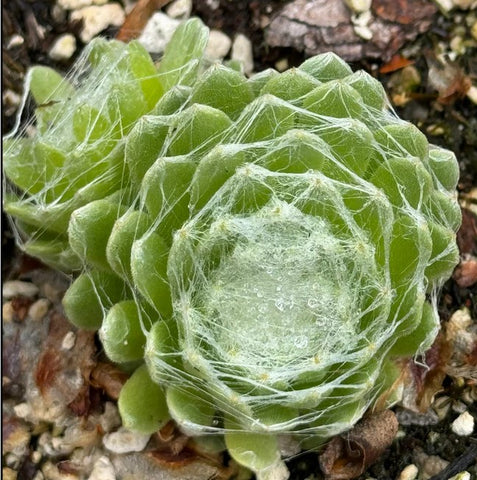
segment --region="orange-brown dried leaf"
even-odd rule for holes
[[[22,322],[24,321],[28,313],[29,307],[33,304],[33,299],[22,296],[15,296],[11,301],[13,312],[13,321]]]
[[[140,35],[143,29],[154,12],[170,2],[170,0],[139,0],[129,14],[127,15],[123,24],[116,36],[117,39],[122,41],[127,42],[136,38]]]
[[[122,387],[129,377],[129,375],[114,365],[109,363],[98,362],[93,369],[89,380],[90,384],[95,388],[103,390],[111,399],[118,400]]]
[[[148,455],[156,462],[160,465],[166,467],[166,468],[177,469],[181,468],[200,459],[200,456],[193,450],[189,447],[185,447],[179,452],[175,453],[167,449],[159,449],[153,450],[148,452]]]
[[[380,73],[385,74],[397,71],[415,63],[415,62],[406,58],[399,54],[397,54],[392,57],[390,61],[381,66],[379,70]]]
[[[388,409],[380,412],[371,414],[364,418],[349,432],[334,438],[327,446],[319,458],[320,467],[325,476],[325,480],[349,480],[359,476],[382,455],[392,442],[398,430],[398,422],[393,412]]]

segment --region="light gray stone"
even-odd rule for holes
[[[132,452],[140,452],[145,448],[149,440],[150,436],[136,432],[130,431],[122,427],[115,432],[105,435],[103,439],[103,443],[106,448],[112,452],[120,454]]]
[[[76,41],[75,37],[71,34],[65,34],[58,37],[50,49],[48,54],[50,58],[57,61],[61,61],[68,60],[74,53],[76,49]]]
[[[151,53],[160,54],[164,52],[165,47],[171,38],[175,30],[180,23],[180,21],[172,18],[161,12],[156,12],[151,18],[146,25],[141,35],[139,36],[138,41]]]
[[[452,423],[451,428],[453,432],[457,435],[462,436],[468,436],[472,434],[474,430],[474,425],[475,421],[473,416],[467,411],[465,411],[455,419]]]
[[[105,456],[101,456],[95,463],[92,471],[87,480],[115,480],[116,478],[115,474],[115,470],[109,458]]]
[[[34,321],[39,321],[43,319],[46,315],[48,311],[50,305],[50,301],[45,298],[41,298],[33,303],[30,307],[28,313],[29,317]]]
[[[37,295],[39,291],[38,287],[32,283],[14,280],[4,282],[2,290],[2,294],[5,299],[10,299],[16,296],[23,296],[31,298]]]
[[[205,52],[207,58],[212,59],[223,59],[229,52],[232,44],[232,40],[224,33],[218,30],[211,30],[209,36],[207,46]]]
[[[241,62],[245,74],[251,74],[254,68],[253,55],[252,44],[249,38],[242,34],[238,34],[235,38],[232,47],[231,59]]]
[[[412,464],[409,464],[402,470],[397,480],[415,480],[417,477],[419,471],[416,465]]]
[[[101,6],[95,5],[89,6],[73,11],[70,16],[71,21],[78,20],[83,21],[83,28],[80,34],[80,38],[84,43],[88,43],[91,39],[109,26],[120,26],[124,23],[125,17],[125,12],[119,3],[109,3]]]
[[[102,5],[106,4],[109,0],[57,0],[57,5],[64,9],[73,10],[79,9],[85,7],[93,5]]]
[[[170,4],[166,10],[168,16],[172,18],[179,19],[185,19],[189,18],[192,10],[192,0],[176,0]]]

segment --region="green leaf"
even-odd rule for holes
[[[260,92],[261,95],[266,94],[271,94],[279,98],[295,103],[301,103],[299,99],[321,84],[320,82],[313,77],[302,70],[294,68],[291,68],[283,73],[272,77],[268,81],[263,87]]]
[[[366,72],[362,70],[360,70],[346,77],[344,81],[356,90],[361,96],[365,104],[373,109],[380,111],[384,109],[388,101],[386,93],[381,83]]]
[[[303,106],[308,110],[317,114],[331,117],[361,119],[364,112],[362,99],[360,94],[350,86],[342,81],[338,80],[332,80],[317,87],[308,94],[303,100]]]
[[[438,181],[445,189],[451,193],[455,191],[459,177],[459,166],[455,154],[449,150],[441,148],[432,145],[429,150],[429,166]]]
[[[90,203],[74,211],[71,216],[68,231],[69,241],[72,248],[86,263],[102,270],[109,271],[110,267],[106,257],[106,246],[114,224],[118,218],[126,212],[126,207],[113,203],[106,199],[101,199]]]
[[[263,140],[273,139],[282,135],[295,126],[295,122],[297,114],[296,110],[288,103],[270,94],[266,94],[258,98],[245,108],[236,123],[236,130],[235,139],[236,143],[250,143]]]
[[[331,52],[326,53],[317,55],[306,60],[301,64],[299,68],[312,76],[316,79],[322,82],[327,82],[331,80],[344,78],[353,73],[348,64],[337,55]]]
[[[183,386],[171,387],[167,388],[166,397],[169,411],[173,419],[184,429],[188,432],[200,433],[204,427],[211,426],[214,416],[216,408],[211,398],[206,398],[201,390],[192,386],[185,385]]]
[[[253,75],[247,80],[251,88],[254,98],[259,96],[262,89],[272,78],[279,76],[279,73],[275,69],[269,68]]]
[[[135,210],[130,210],[123,216],[117,219],[111,231],[106,248],[106,256],[109,264],[115,273],[128,280],[132,280],[130,262],[132,245],[135,240],[143,236],[151,225],[151,219],[145,213]]]
[[[102,324],[99,334],[107,356],[113,361],[120,363],[132,362],[143,358],[146,341],[146,332],[150,329],[151,325],[154,321],[154,315],[149,307],[149,312],[135,300],[126,300],[115,304],[108,312]]]
[[[229,453],[236,462],[244,466],[257,473],[270,469],[280,463],[280,454],[276,436],[269,434],[254,433],[235,431],[232,430],[225,433],[225,443]]]
[[[114,304],[123,299],[128,297],[129,293],[123,280],[113,274],[95,270],[81,274],[68,289],[63,299],[63,305],[66,315],[70,321],[79,328],[90,330],[97,330],[101,325],[108,309]]]
[[[163,86],[160,81],[158,72],[147,50],[137,41],[133,40],[128,45],[129,62],[131,70],[134,76],[138,81],[149,110],[152,109],[164,92]]]
[[[431,257],[425,270],[425,275],[433,287],[441,286],[445,280],[449,277],[459,261],[459,251],[455,239],[456,237],[453,231],[443,226],[437,224],[433,222],[429,222],[430,232],[432,240],[432,250]]]
[[[197,76],[200,61],[204,53],[208,38],[208,30],[199,19],[193,18],[181,24],[176,30],[166,48],[158,70],[160,74],[160,80],[166,91],[178,84],[185,85],[191,85]]]
[[[51,267],[66,272],[78,270],[82,267],[81,261],[76,254],[72,251],[66,238],[54,235],[42,233],[26,241],[22,248],[27,254],[40,260]]]
[[[124,385],[120,393],[118,404],[119,411],[124,425],[127,428],[145,434],[151,434],[157,431],[168,422],[170,418],[164,393],[161,387],[152,381],[145,365],[137,369]]]
[[[231,127],[232,123],[230,119],[224,112],[209,106],[198,104],[193,104],[175,117],[174,128],[169,134],[167,139],[168,143],[168,156],[184,155],[189,153],[204,154],[217,144],[225,141],[227,130]]]
[[[27,84],[37,105],[41,105],[50,102],[57,102],[66,100],[73,95],[75,91],[73,86],[57,72],[50,67],[42,66],[34,66],[29,71],[27,75]]]
[[[167,262],[169,249],[162,237],[154,233],[150,233],[133,243],[131,254],[131,268],[134,284],[147,301],[156,308],[163,318],[167,318],[172,314],[172,309],[169,284],[167,278]]]
[[[194,86],[190,100],[191,104],[198,103],[210,106],[220,110],[227,114],[230,118],[235,119],[241,112],[253,99],[252,91],[245,77],[241,74],[220,64],[216,64],[209,68],[198,80]]]
[[[171,119],[167,117],[159,116],[143,116],[136,124],[129,134],[127,138],[125,150],[125,161],[128,166],[131,178],[134,183],[139,185],[147,171],[161,154],[164,154],[165,150],[164,143],[170,127]]]
[[[156,226],[158,231],[168,243],[172,240],[172,234],[175,230],[179,229],[189,216],[189,202],[190,196],[188,188],[196,168],[196,162],[193,156],[182,156],[166,157],[158,159],[145,175],[142,184],[141,195],[151,218],[156,218],[159,222]]]
[[[197,212],[206,205],[210,199],[225,182],[229,178],[233,175],[238,167],[248,163],[253,163],[259,159],[261,154],[266,153],[266,147],[252,144],[239,145],[233,144],[226,144],[214,147],[207,155],[203,157],[198,165],[191,182],[190,202],[192,211]]]

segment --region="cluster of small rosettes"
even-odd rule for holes
[[[227,449],[236,460],[264,477],[281,463],[276,434],[294,434],[307,449],[352,426],[381,394],[388,393],[397,376],[395,360],[425,351],[434,340],[439,325],[433,294],[451,273],[459,258],[454,234],[461,221],[455,194],[459,168],[452,152],[432,146],[414,126],[399,119],[390,111],[382,85],[366,73],[355,72],[335,54],[318,55],[281,74],[271,69],[250,77],[221,64],[208,67],[202,58],[208,32],[197,19],[179,26],[158,68],[139,44],[97,40],[87,48],[83,65],[68,82],[50,69],[36,67],[29,75],[29,88],[37,104],[34,135],[13,135],[6,139],[5,172],[14,187],[7,195],[5,209],[14,217],[25,251],[60,269],[81,272],[64,297],[64,307],[72,322],[83,328],[98,329],[106,352],[113,361],[138,368],[123,389],[119,404],[125,425],[148,433],[157,430],[171,417],[189,433],[199,436],[203,449]]]

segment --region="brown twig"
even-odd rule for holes
[[[428,480],[446,480],[461,472],[471,465],[476,462],[477,454],[477,443],[470,446],[462,455],[453,461],[443,470],[438,474],[433,476]]]

